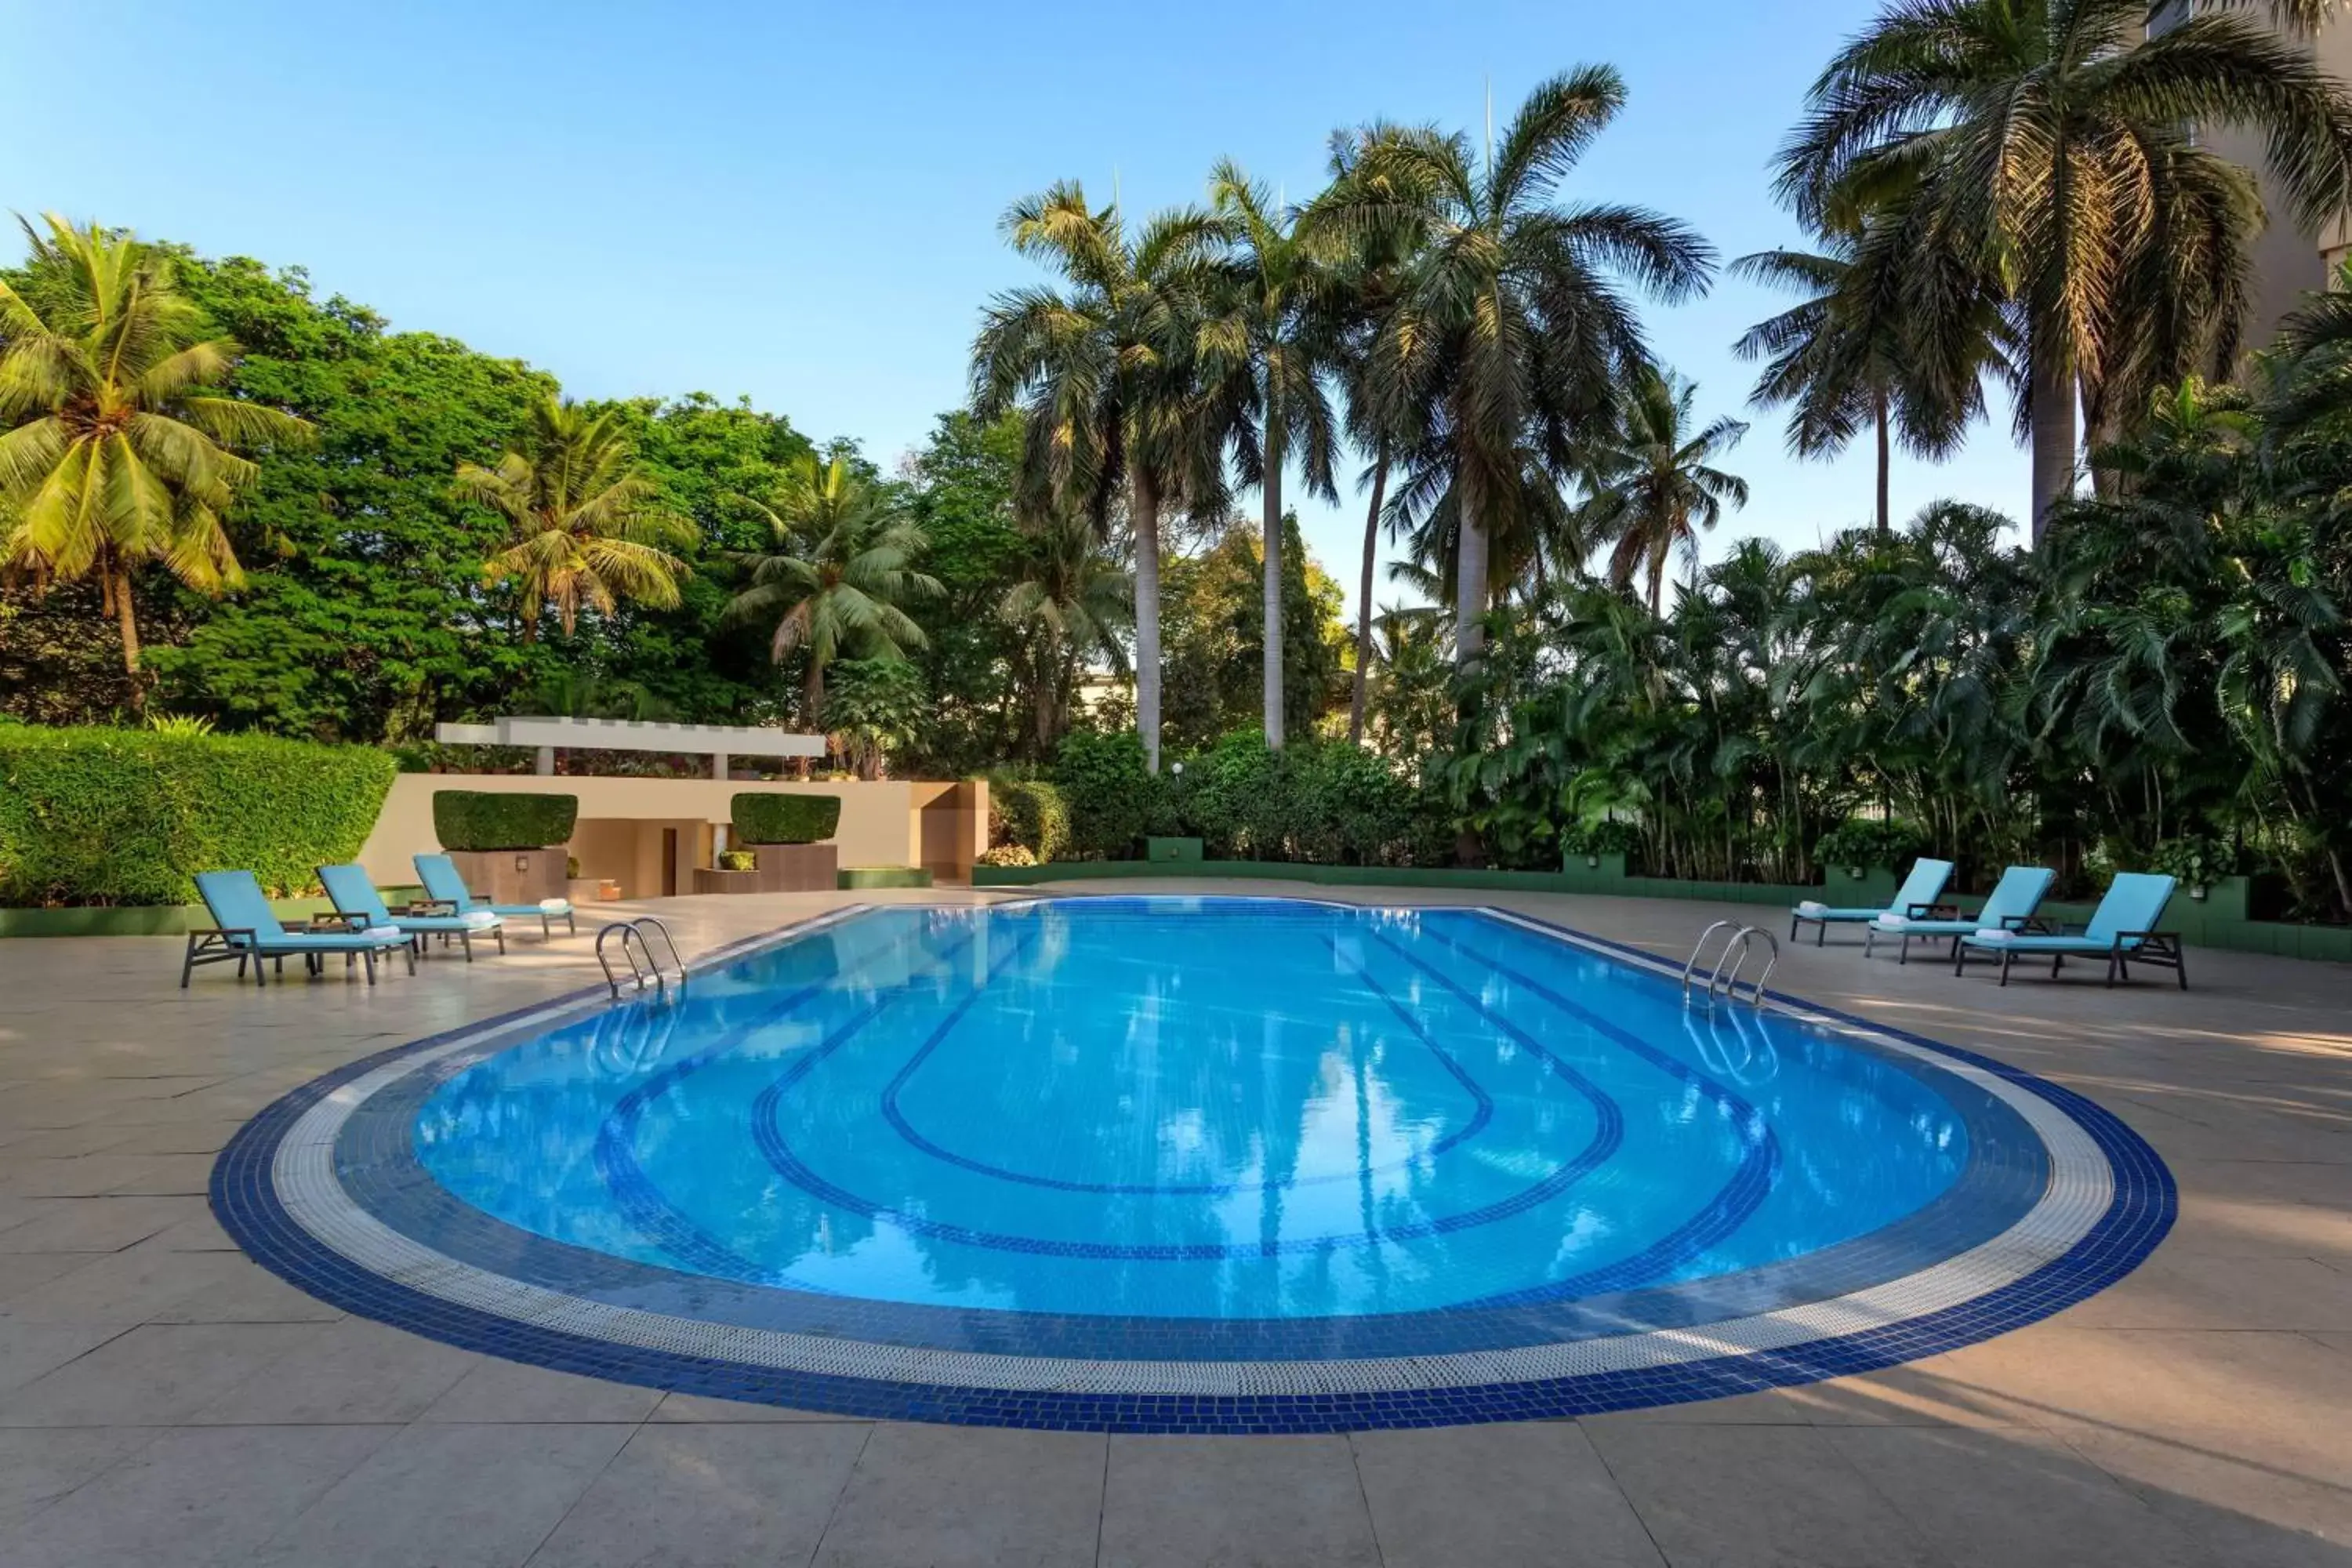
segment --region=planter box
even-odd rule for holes
[[[560,847],[494,851],[449,851],[449,856],[468,890],[483,901],[504,904],[535,904],[544,900],[566,896],[568,858],[565,849]]]
[[[779,892],[835,890],[839,885],[838,847],[831,842],[793,845],[745,845],[756,857],[760,890]]]
[[[923,889],[933,886],[933,873],[927,868],[911,867],[855,867],[840,868],[837,885],[840,889],[887,888]]]
[[[697,867],[692,871],[692,891],[697,894],[754,894],[768,890],[762,884],[761,873],[756,869],[735,871]]]
[[[609,881],[614,888],[614,898],[618,896],[618,884],[609,879],[581,878],[567,879],[565,895],[576,906],[604,900],[606,897],[603,889]]]

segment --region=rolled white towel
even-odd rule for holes
[[[393,940],[406,941],[406,933],[395,926],[372,926],[366,928],[361,934],[372,939]]]
[[[2005,943],[2011,941],[2015,933],[2007,929],[1979,928],[1975,931],[1973,940],[1980,942]]]
[[[1826,912],[1830,907],[1821,901],[1812,900],[1800,900],[1796,908],[1798,913],[1805,915],[1813,915]]]
[[[558,898],[550,898],[539,900],[538,907],[542,913],[551,914],[561,914],[569,912],[572,907],[567,899]]]
[[[1906,928],[1909,923],[1906,917],[1888,911],[1884,911],[1875,916],[1873,923],[1879,929],[1898,931]]]
[[[473,910],[466,913],[462,918],[466,925],[473,929],[484,929],[496,926],[500,923],[499,915],[488,910]]]

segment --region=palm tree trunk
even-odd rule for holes
[[[2077,417],[2074,380],[2052,333],[2036,331],[2030,347],[2032,384],[2032,547],[2038,552],[2043,543],[2052,510],[2073,494],[2077,448]]]
[[[1488,568],[1488,541],[1476,485],[1456,470],[1458,527],[1457,531],[1455,659],[1457,669],[1465,671],[1482,657]]]
[[[1157,487],[1141,464],[1136,464],[1132,480],[1132,521],[1135,557],[1135,600],[1137,720],[1150,773],[1159,773],[1161,740],[1161,640],[1160,636],[1159,495]]]
[[[1360,582],[1360,596],[1350,717],[1349,736],[1351,744],[1361,743],[1366,711],[1369,667],[1371,659],[1372,606],[1379,521],[1384,499],[1389,462],[1386,441],[1381,442],[1377,455],[1366,524]]]
[[[1263,499],[1265,626],[1264,639],[1264,729],[1267,746],[1277,750],[1284,745],[1285,681],[1284,678],[1282,545],[1283,531],[1281,502],[1283,454],[1280,426],[1269,401],[1264,451]]]
[[[1663,584],[1667,559],[1664,550],[1661,548],[1652,554],[1649,564],[1648,603],[1654,619],[1662,617]]]
[[[803,683],[803,707],[802,721],[810,731],[824,735],[822,718],[824,692],[824,667],[812,650]],[[826,737],[826,759],[830,761],[831,742]]]
[[[130,574],[126,570],[114,575],[112,597],[129,684],[131,707],[135,713],[142,710],[144,693],[140,667],[141,647]]]
[[[1883,541],[1891,535],[1890,479],[1891,461],[1889,414],[1885,394],[1882,389],[1874,396],[1875,454],[1876,461],[1876,525],[1879,537]]]

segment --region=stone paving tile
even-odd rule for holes
[[[1384,1568],[1445,1568],[1475,1563],[1481,1568],[1663,1568],[1665,1561],[1577,1422],[1546,1422],[1419,1431],[1380,1431],[1353,1434],[1350,1440]]]
[[[41,1324],[0,1317],[0,1394],[15,1390],[41,1378],[128,1331],[122,1326],[89,1323]],[[5,1420],[5,1401],[0,1401],[0,1420]]]
[[[663,1397],[661,1391],[571,1374],[483,1356],[447,1392],[423,1411],[420,1419],[428,1423],[583,1423],[639,1422],[650,1415]]]
[[[673,1424],[642,1426],[530,1561],[530,1568],[629,1568],[654,1563],[667,1568],[735,1568],[754,1563],[804,1564],[815,1551],[871,1430],[866,1424]]]
[[[814,1568],[1047,1568],[1095,1563],[1101,1521],[1107,1441],[1101,1435],[888,1424],[876,1426],[813,1561]]]
[[[255,1377],[317,1336],[324,1324],[208,1324],[205,1325],[144,1325],[112,1337],[46,1374],[0,1397],[0,1426],[38,1426],[177,1424],[238,1384]]]
[[[485,1360],[481,1356],[365,1320],[346,1317],[271,1366],[267,1376],[236,1386],[193,1413],[188,1419],[196,1424],[408,1423]]]
[[[186,1254],[158,1245],[151,1239],[112,1254],[36,1255],[43,1258],[80,1257],[85,1267],[65,1272],[43,1285],[11,1296],[0,1309],[15,1319],[33,1322],[112,1322],[127,1326],[149,1321],[178,1302],[236,1276],[237,1269],[257,1268],[241,1255],[227,1253]]]
[[[2053,1436],[2016,1430],[2002,1431],[1846,1426],[1830,1434],[1830,1442],[1953,1564],[1953,1568],[2074,1568],[2084,1563],[2116,1562],[2144,1568],[2225,1568],[2206,1544]]]
[[[110,1469],[32,1515],[0,1541],[0,1559],[14,1568],[192,1568],[249,1562],[256,1548],[394,1435],[394,1427],[262,1427],[168,1431],[156,1436]]]
[[[111,1255],[86,1253],[17,1253],[5,1255],[5,1262],[0,1264],[0,1313],[5,1313],[11,1301],[65,1275],[104,1260]]]
[[[58,1430],[0,1429],[0,1561],[8,1561],[8,1534],[40,1510],[89,1480],[151,1441],[165,1428],[87,1427]]]
[[[1240,1442],[1213,1437],[1113,1435],[1102,1492],[1100,1568],[1171,1568],[1199,1563],[1264,1564],[1270,1568],[1377,1568],[1381,1556],[1348,1440],[1344,1436],[1268,1436]]]
[[[1591,1443],[1674,1568],[1747,1568],[1750,1564],[1797,1568],[1943,1568],[1930,1541],[1837,1452],[1829,1433],[1809,1426],[1654,1424],[1622,1425],[1591,1431]]]
[[[100,1196],[22,1200],[23,1219],[0,1229],[0,1254],[17,1252],[112,1252],[132,1245],[205,1210],[204,1198],[190,1196]]]
[[[267,1542],[251,1561],[281,1568],[510,1568],[527,1562],[629,1439],[631,1425],[415,1425],[396,1429],[380,1447]],[[225,1431],[285,1430],[281,1428],[221,1428]]]
[[[699,1395],[672,1393],[666,1394],[648,1419],[656,1423],[772,1423],[845,1422],[857,1419],[829,1413],[805,1411],[754,1402],[725,1400]]]
[[[2054,1319],[2053,1324],[2071,1328],[2352,1331],[2352,1275],[2310,1258],[2214,1257],[2192,1252],[2166,1250],[2146,1261],[2133,1275]]]
[[[2317,1456],[2313,1473],[2209,1437],[2155,1435],[2090,1422],[2061,1422],[2053,1430],[2071,1448],[2131,1489],[2147,1507],[2204,1543],[2223,1568],[2352,1568],[2352,1478],[2344,1474],[2340,1428],[2333,1460]]]

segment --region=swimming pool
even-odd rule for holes
[[[2050,1312],[2127,1269],[2169,1223],[2169,1181],[2144,1145],[2086,1101],[1990,1062],[1801,1005],[1688,1010],[1658,966],[1604,943],[1492,910],[1374,908],[1283,900],[1076,899],[852,910],[720,956],[673,1000],[551,1007],[401,1048],[289,1098],[224,1154],[215,1203],[247,1250],[331,1300],[463,1343],[604,1375],[821,1408],[1028,1425],[1221,1430],[1299,1429],[1552,1414],[1705,1396],[1927,1354]]]

